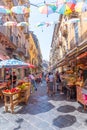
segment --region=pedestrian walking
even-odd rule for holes
[[[58,92],[60,90],[61,84],[61,80],[59,72],[57,71],[55,75],[56,82],[57,90]]]
[[[49,81],[49,74],[46,75],[46,79],[47,89],[47,94],[49,94],[49,89],[48,85]]]
[[[48,95],[49,95],[53,96],[54,94],[54,81],[55,83],[54,77],[52,72],[50,72],[48,78]]]
[[[29,74],[29,77],[28,77],[35,90],[36,91],[37,91],[37,87],[34,74]]]

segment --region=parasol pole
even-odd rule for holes
[[[12,69],[12,89],[13,87],[13,67]]]

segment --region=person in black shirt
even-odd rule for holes
[[[57,71],[55,76],[56,76],[57,89],[58,92],[59,90],[59,86],[61,82],[61,80],[59,72]]]
[[[5,81],[7,82],[7,87],[10,88],[12,82],[12,78],[10,74],[8,73],[6,73]]]
[[[16,72],[13,72],[13,76],[11,77],[13,77],[12,81],[13,83],[13,87],[15,87],[16,83],[17,77],[15,73]]]

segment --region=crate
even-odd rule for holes
[[[2,92],[4,96],[4,97],[5,111],[8,112],[9,107],[12,114],[13,112],[14,114],[14,107],[18,105],[19,103],[23,102],[27,104],[28,101],[30,96],[30,90],[31,86],[30,88],[31,85],[27,85],[29,86],[26,86],[26,88],[22,90],[20,90],[17,92],[10,93],[9,91],[9,93],[2,91]]]
[[[14,107],[19,104],[20,92],[9,93],[3,92],[5,105],[5,111],[8,112],[9,107],[11,111],[11,113],[14,113]]]
[[[28,86],[26,86],[26,88],[20,91],[20,97],[19,101],[20,103],[23,102],[27,104],[28,101],[30,96],[30,85]]]

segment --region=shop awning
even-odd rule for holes
[[[87,57],[87,52],[85,52],[83,53],[77,57],[77,61],[78,60],[82,58]]]

